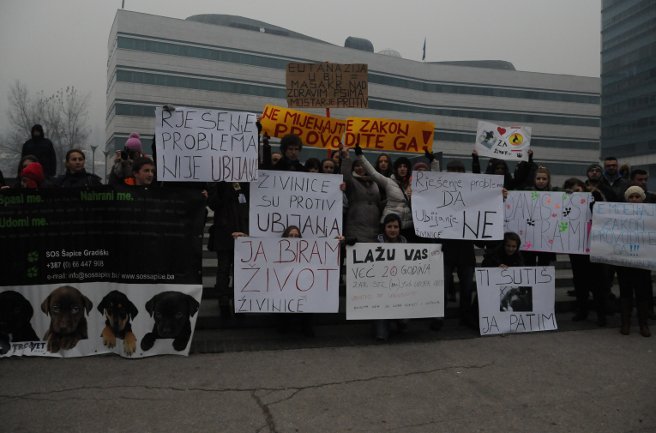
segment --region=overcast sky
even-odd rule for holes
[[[408,59],[421,60],[423,40],[427,39],[426,61],[498,59],[512,62],[518,70],[599,77],[600,67],[600,0],[333,0],[329,1],[273,0],[125,0],[125,9],[183,19],[191,15],[205,13],[233,14],[260,20],[342,46],[348,36],[365,37],[373,43],[375,51],[392,48]],[[104,123],[108,32],[122,0],[0,0],[0,129],[6,128],[7,90],[18,78],[32,91],[44,90],[49,93],[71,84],[91,95],[90,125],[93,129],[92,139],[104,142]]]

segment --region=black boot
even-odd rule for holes
[[[631,316],[633,307],[632,303],[632,299],[621,298],[621,324],[620,333],[624,335],[629,335],[630,333]]]

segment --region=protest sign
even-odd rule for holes
[[[522,161],[528,161],[531,135],[531,127],[523,126],[501,126],[485,121],[479,121],[477,131],[475,147],[479,155],[498,159]]]
[[[480,175],[457,173],[420,171],[413,173],[412,186],[412,210],[415,233],[419,236],[426,238],[492,240],[503,238],[503,199],[502,195],[503,177],[495,175]]]
[[[205,206],[202,196],[174,189],[145,191],[137,188],[121,192],[105,187],[89,189],[45,189],[38,191],[1,191],[0,196],[0,306],[0,322],[11,324],[0,329],[0,356],[38,356],[69,357],[114,353],[126,357],[143,357],[161,354],[188,354],[202,292],[201,269],[201,251]]]
[[[588,236],[591,219],[590,203],[593,201],[591,193],[542,192],[536,191],[510,191],[505,202],[505,229],[519,235],[522,241],[521,250],[576,254],[589,254]]]
[[[314,147],[336,149],[338,148],[347,123],[343,120],[321,116],[300,111],[270,105],[266,105],[260,120],[263,128],[263,132],[272,137],[276,137],[281,138],[288,134],[294,134],[299,136],[304,145]]]
[[[644,269],[656,270],[656,204],[599,202],[594,204],[590,241],[590,261]]]
[[[303,237],[327,237],[332,238],[342,235],[342,210],[343,194],[339,187],[342,182],[342,175],[261,170],[257,182],[251,185],[249,216],[249,234],[254,237],[278,237],[290,224],[299,227]]]
[[[481,335],[533,332],[537,331],[556,330],[557,326],[554,310],[555,306],[555,267],[510,267],[505,269],[499,268],[476,268],[477,293],[479,308],[479,326]]]
[[[434,122],[425,122],[406,120],[349,117],[346,121],[346,131],[344,137],[344,145],[349,148],[358,144],[363,148],[383,151],[423,153],[425,148],[432,149],[434,132]]]
[[[258,137],[256,123],[257,119],[255,113],[224,111],[195,108],[177,107],[173,112],[157,107],[155,126],[157,180],[165,181],[216,182],[220,181],[239,182],[251,182],[257,179],[258,159]]]
[[[235,239],[234,265],[234,296],[236,313],[258,312],[271,313],[337,313],[339,308],[340,247],[338,240],[322,238],[307,239],[299,238],[250,238],[243,237]]]
[[[440,244],[359,243],[347,248],[347,303],[346,310],[347,320],[392,319],[431,317],[444,317],[444,281],[443,258]]]
[[[324,62],[326,63],[291,63],[287,64],[286,78],[287,103],[289,107],[342,108],[367,108],[368,100],[368,66],[364,64],[341,64]]]

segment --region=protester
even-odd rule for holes
[[[556,254],[551,252],[522,251],[522,255],[526,266],[549,266],[556,261]],[[535,170],[532,183],[533,187],[527,189],[540,192],[548,192],[553,190],[551,183],[551,175],[549,169],[546,167],[541,165]]]
[[[0,171],[0,189],[9,188],[9,187],[6,183],[4,177],[2,173],[2,171]]]
[[[377,236],[377,241],[380,243],[407,243],[406,239],[401,233],[401,219],[397,214],[389,213],[383,218],[383,232]],[[393,321],[386,319],[374,320],[375,330],[375,338],[379,341],[387,341],[390,333],[390,323]],[[395,322],[399,331],[404,331],[407,325],[406,320],[395,320]]]
[[[606,304],[610,288],[607,277],[608,271],[608,266],[602,263],[591,262],[589,254],[569,254],[572,272],[574,291],[576,298],[576,313],[571,319],[576,322],[586,320],[589,312],[589,294],[592,293],[594,306],[597,316],[597,326],[606,326],[607,322],[606,315],[608,310]],[[594,212],[594,203],[604,201],[604,197],[600,190],[593,186],[589,186],[577,178],[571,178],[564,181],[563,188],[566,193],[585,192],[590,192],[594,198],[590,205]],[[588,173],[601,172],[601,166],[593,164],[588,168]]]
[[[145,157],[138,157],[132,162],[131,166],[132,168],[133,182],[129,182],[129,178],[125,180],[125,184],[146,188],[150,187],[153,183],[155,175],[155,165],[152,159]]]
[[[388,178],[377,172],[368,160],[364,157],[363,152],[360,146],[356,144],[355,152],[359,159],[362,163],[367,173],[378,185],[380,189],[385,191],[386,201],[382,214],[382,221],[388,214],[395,214],[401,218],[401,231],[405,238],[413,239],[415,238],[411,211],[410,206],[410,188],[411,168],[410,161],[404,157],[399,157],[394,163],[393,172],[392,176]]]
[[[647,171],[643,169],[633,169],[630,174],[630,185],[636,185],[641,187],[645,192],[646,196],[645,203],[656,203],[656,194],[648,191],[648,185],[649,175]]]
[[[17,168],[15,180],[9,185],[12,188],[21,188],[21,171],[25,168],[30,164],[35,162],[39,162],[37,157],[33,155],[24,155],[20,160]]]
[[[614,199],[615,195],[612,189],[602,181],[602,175],[603,169],[598,163],[594,163],[589,165],[586,171],[586,180],[585,182],[586,190],[592,193],[598,192],[601,197],[602,201],[615,201]]]
[[[391,159],[388,154],[383,153],[378,156],[375,165],[375,170],[384,176],[390,178],[393,173],[392,168],[392,164]]]
[[[281,140],[280,147],[283,157],[277,162],[273,168],[276,170],[305,172],[307,171],[303,164],[299,160],[303,145],[299,136],[294,134],[286,134]]]
[[[276,165],[282,158],[282,153],[277,151],[272,153],[271,154],[271,159],[272,165]]]
[[[320,171],[321,173],[332,174],[336,174],[337,172],[338,166],[333,159],[324,159],[321,163],[321,167]]]
[[[633,300],[635,294],[635,304],[638,316],[638,321],[640,333],[643,337],[650,337],[651,335],[648,325],[648,318],[650,306],[651,284],[651,270],[622,266],[617,266],[617,270],[620,289],[621,319],[620,333],[627,336],[630,332],[631,317],[633,306]],[[643,203],[646,197],[644,190],[638,186],[631,186],[625,190],[624,195],[627,202],[632,203]]]
[[[371,176],[367,174],[362,162],[358,159],[354,160],[348,157],[343,160],[341,169],[346,185],[346,194],[349,205],[345,220],[345,236],[349,241],[366,242],[374,242],[379,232],[378,228],[381,212],[383,207],[378,186]]]
[[[304,166],[306,171],[309,172],[313,173],[317,173],[321,172],[321,162],[316,158],[308,158],[305,162]]]
[[[618,161],[616,157],[612,156],[604,158],[604,170],[602,174],[601,182],[610,188],[613,192],[613,197],[606,197],[608,201],[621,202],[624,198],[624,192],[629,185],[628,179],[623,178],[619,171]]]
[[[511,232],[504,233],[503,243],[495,250],[485,256],[481,265],[483,267],[500,267],[504,268],[511,267],[519,267],[524,266],[523,256],[520,254],[521,238],[516,233]]]
[[[38,162],[32,162],[27,165],[21,172],[20,176],[21,180],[21,187],[29,189],[36,189],[40,188],[44,186],[45,178],[44,171],[42,165]]]
[[[66,173],[56,178],[53,182],[55,186],[67,188],[76,187],[88,187],[101,185],[100,177],[94,174],[87,173],[85,169],[85,155],[80,149],[71,149],[66,154],[65,161]]]
[[[27,155],[34,155],[40,163],[42,165],[46,178],[50,178],[56,175],[57,163],[57,159],[53,144],[48,138],[45,138],[43,127],[39,124],[35,124],[31,129],[31,138],[24,143],[22,147],[21,156],[24,157]]]
[[[215,287],[218,293],[218,300],[221,319],[228,318],[234,311],[234,294],[229,285],[230,277],[233,272],[234,262],[234,237],[245,234],[248,230],[249,219],[249,183],[227,182],[218,182],[210,185],[209,190],[208,206],[214,211],[213,223],[209,229],[210,233],[210,239],[208,243],[208,250],[216,252],[217,262],[217,271]]]
[[[144,157],[142,144],[138,133],[132,132],[126,142],[123,150],[116,152],[113,166],[108,179],[108,184],[112,185],[131,184],[131,180],[133,177],[133,163],[137,158]]]

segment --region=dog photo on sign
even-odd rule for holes
[[[533,305],[532,286],[519,286],[515,287],[509,286],[500,287],[500,312],[531,312],[533,309]]]

